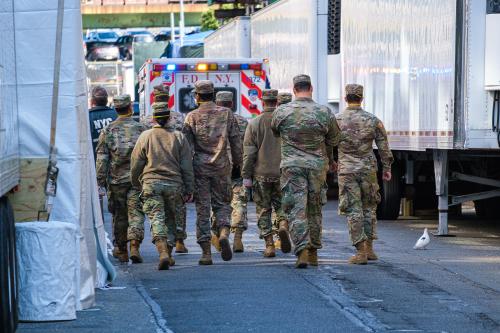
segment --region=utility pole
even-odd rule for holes
[[[185,29],[184,12],[184,0],[180,0],[180,19],[179,23],[180,31],[180,43],[182,47],[184,44],[184,40],[185,32],[184,27]]]
[[[171,41],[174,42],[175,40],[175,16],[173,12],[171,12],[170,15],[171,34]]]

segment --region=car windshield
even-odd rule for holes
[[[149,35],[138,35],[134,36],[134,41],[137,42],[152,42],[153,40],[153,38]]]
[[[145,30],[143,31],[129,31],[129,34],[132,35],[150,35],[152,34]]]
[[[103,33],[98,33],[99,38],[104,39],[114,39],[118,38],[118,35],[114,32],[101,32]]]

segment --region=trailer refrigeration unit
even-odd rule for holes
[[[263,110],[261,101],[262,91],[270,86],[267,76],[269,66],[266,59],[251,59],[247,58],[237,59],[191,58],[165,59],[150,59],[144,64],[139,73],[139,103],[141,118],[148,119],[152,113],[151,105],[153,101],[153,91],[155,86],[162,85],[169,87],[170,93],[169,108],[179,112],[185,114],[197,108],[194,98],[194,84],[200,80],[210,80],[214,82],[215,91],[233,91],[235,112],[245,117],[250,118],[260,114]]]
[[[342,87],[349,82],[363,84],[365,88],[364,108],[384,121],[396,160],[393,166],[393,181],[382,183],[382,201],[378,208],[379,218],[394,219],[400,214],[401,198],[406,198],[415,211],[439,208],[439,235],[448,235],[447,220],[449,211],[457,213],[461,203],[474,200],[477,216],[498,219],[500,200],[500,63],[500,5],[494,0],[436,0],[418,1],[396,0],[313,0],[309,1],[282,0],[256,13],[251,18],[252,37],[251,41],[252,57],[269,57],[271,71],[269,76],[274,88],[290,91],[293,76],[300,73],[310,74],[315,88],[314,98],[321,103],[342,109]]]
[[[250,17],[245,16],[235,18],[205,38],[204,47],[204,58],[250,58],[251,54],[250,43],[250,33],[251,29],[250,24]]]

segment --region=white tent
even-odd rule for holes
[[[107,257],[105,238],[97,191],[95,172],[88,120],[86,79],[83,50],[81,14],[79,0],[65,0],[61,61],[59,87],[58,112],[56,133],[57,163],[59,170],[57,194],[54,201],[50,220],[69,222],[79,226],[81,235],[80,252],[74,254],[80,258],[79,291],[80,304],[76,308],[83,309],[94,306],[94,290],[97,279],[97,266],[106,268],[102,272],[109,280],[113,278],[115,273]],[[15,43],[19,128],[20,158],[48,158],[49,146],[52,90],[53,82],[58,0],[12,0],[15,35]]]

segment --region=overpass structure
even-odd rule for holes
[[[83,29],[112,28],[149,27],[165,27],[170,26],[171,13],[175,13],[176,24],[178,23],[180,8],[180,0],[81,0],[81,9],[82,13]],[[206,0],[184,0],[185,26],[195,26],[200,25],[201,19],[201,13],[208,10],[208,5]]]

